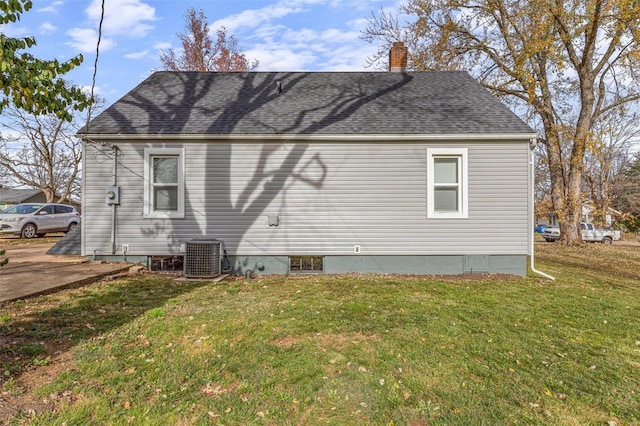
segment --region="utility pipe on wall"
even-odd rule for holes
[[[534,150],[537,144],[537,140],[532,138],[530,142],[529,159],[529,177],[530,195],[529,224],[530,246],[530,268],[532,272],[548,279],[555,280],[555,277],[552,276],[540,271],[535,268],[534,259],[534,221],[535,215],[534,211],[535,201],[535,192],[534,187],[535,183],[534,176],[534,168],[535,166],[534,161],[535,157]]]
[[[114,255],[116,254],[116,209],[117,207],[115,203],[111,205],[112,210],[111,227],[111,254]],[[117,161],[118,149],[117,145],[112,145],[113,155],[112,185],[117,187]]]

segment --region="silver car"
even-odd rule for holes
[[[43,237],[46,233],[59,232],[67,232],[79,224],[80,220],[80,214],[73,206],[62,204],[27,203],[15,205],[0,212],[0,234],[12,234],[19,235],[23,238],[32,238],[38,236]]]

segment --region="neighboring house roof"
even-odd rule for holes
[[[51,255],[81,255],[81,226],[76,226],[69,231],[55,244],[45,253]]]
[[[107,136],[130,135],[141,137],[145,135],[377,135],[412,135],[525,134],[534,137],[534,131],[466,72],[440,71],[398,73],[394,72],[266,72],[244,73],[182,72],[160,71],[155,73],[91,121],[88,133],[83,128],[78,134]]]
[[[18,204],[23,202],[41,193],[41,191],[37,189],[22,189],[0,188],[0,203],[7,204]]]

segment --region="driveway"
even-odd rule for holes
[[[10,259],[8,264],[0,268],[0,303],[53,292],[61,289],[81,286],[98,280],[106,276],[117,274],[130,268],[131,264],[121,263],[89,262],[85,256],[66,256],[48,255],[44,253],[54,244],[50,243],[28,243],[5,246],[0,238],[0,249],[6,249],[6,257]]]

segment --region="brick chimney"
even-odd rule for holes
[[[394,42],[389,54],[389,71],[394,72],[406,72],[407,68],[408,48],[404,46],[404,42]]]

